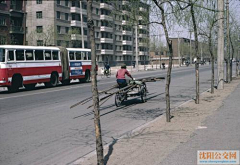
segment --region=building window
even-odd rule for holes
[[[61,4],[60,0],[57,0],[57,4],[60,5]]]
[[[99,9],[97,7],[96,9],[96,13],[98,16],[99,12]]]
[[[38,4],[42,4],[42,0],[36,0],[37,5]]]
[[[68,6],[68,2],[70,1],[66,0],[65,1],[65,6]]]
[[[57,46],[61,46],[61,40],[57,40]]]
[[[61,19],[60,14],[59,10],[58,12],[57,10],[57,19]]]
[[[69,32],[69,27],[65,27],[65,33],[68,34]]]
[[[84,29],[84,35],[87,35],[87,29]]]
[[[5,26],[6,24],[6,19],[4,18],[0,18],[0,25]]]
[[[65,20],[68,20],[68,15],[69,17],[68,13],[65,13]]]
[[[0,36],[0,45],[2,45],[6,44],[6,37],[4,36]]]
[[[37,26],[36,29],[37,33],[42,33],[43,31],[43,27],[41,26]]]
[[[87,17],[85,16],[83,16],[83,22],[87,22]]]
[[[37,19],[41,19],[42,17],[42,11],[37,11],[36,13],[36,17]]]
[[[57,33],[60,34],[61,32],[61,26],[57,26]],[[60,46],[59,44],[58,46]]]

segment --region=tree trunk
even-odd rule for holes
[[[198,104],[199,104],[199,59],[198,44],[198,39],[197,28],[196,23],[194,10],[194,6],[192,5],[194,5],[191,1],[191,6],[190,11],[191,9],[191,14],[193,25],[194,30],[195,44],[195,56],[197,59],[196,64],[195,62],[195,67],[196,83],[196,98],[195,103]]]
[[[227,70],[226,75],[227,73],[226,77],[227,75],[227,82],[230,83],[231,79],[231,71],[230,56],[230,36],[229,21],[229,0],[226,0],[226,11],[227,17],[226,15],[227,19],[226,17],[227,25]]]
[[[169,122],[171,121],[170,108],[170,92],[169,88],[170,89],[171,78],[172,62],[173,51],[172,46],[172,41],[170,41],[168,32],[167,27],[165,20],[166,20],[165,16],[165,12],[163,6],[158,3],[157,0],[153,0],[154,2],[159,8],[161,12],[162,25],[163,27],[166,39],[170,53],[169,58],[169,62],[167,74],[165,89],[166,105],[166,121]]]
[[[100,165],[104,165],[103,150],[102,140],[101,129],[100,121],[99,104],[99,97],[97,85],[97,81],[96,72],[97,68],[96,61],[96,56],[95,39],[95,35],[94,25],[92,17],[92,0],[87,0],[87,9],[88,23],[87,21],[90,36],[91,48],[92,63],[91,70],[91,76],[92,82],[91,80],[92,88],[92,93],[94,112],[94,120],[95,130],[96,142],[97,160],[97,164]]]
[[[218,11],[219,9],[218,16],[218,24],[219,28],[218,33],[218,80],[217,84],[218,84],[217,88],[220,89],[224,89],[224,38],[223,27],[224,11],[224,0],[218,0]]]
[[[212,72],[211,75],[212,73],[211,78],[211,92],[213,95],[214,91],[214,57],[215,56],[211,55],[211,62],[212,66],[211,67]]]

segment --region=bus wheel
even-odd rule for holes
[[[79,79],[80,82],[89,82],[90,80],[90,71],[88,69],[85,73],[85,77],[83,79]]]
[[[23,82],[21,75],[14,75],[12,79],[12,81],[11,86],[8,87],[8,91],[11,92],[15,92],[19,90],[19,87],[23,86],[22,85],[22,80]]]
[[[36,84],[36,83],[32,84],[25,84],[24,86],[27,90],[31,90],[35,88]]]
[[[57,86],[58,81],[58,77],[56,73],[52,73],[51,75],[50,82],[45,83],[45,86],[48,87],[53,87]]]

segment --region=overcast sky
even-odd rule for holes
[[[161,28],[160,25],[155,25],[157,24],[150,26],[150,37],[152,41],[155,36],[155,40],[158,41],[160,40],[165,43],[165,38],[163,30],[158,30]],[[179,37],[190,38],[190,34],[188,30],[190,29],[179,28],[178,26],[175,26],[174,29],[169,32],[170,37],[173,38],[177,38],[179,32]],[[236,16],[238,21],[238,25],[240,26],[240,0],[229,0],[230,4],[229,6],[230,8],[230,12],[232,11],[235,15]],[[193,33],[192,35],[192,39],[194,39]],[[160,35],[161,37],[161,38],[159,37]]]

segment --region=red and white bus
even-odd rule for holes
[[[0,87],[8,87],[8,91],[16,91],[23,86],[28,89],[34,88],[37,83],[44,83],[48,87],[56,86],[60,80],[64,84],[68,84],[73,79],[78,79],[85,82],[90,80],[91,60],[91,50],[89,49],[72,48],[52,47],[34,46],[4,45],[0,45]]]

